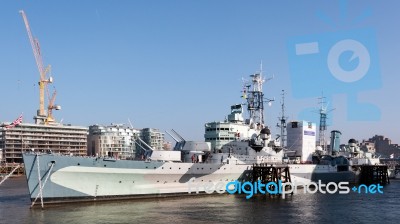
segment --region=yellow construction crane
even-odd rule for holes
[[[59,110],[61,109],[61,106],[57,105],[54,104],[56,95],[57,93],[55,89],[51,98],[49,97],[49,102],[48,107],[47,116],[45,122],[45,124],[50,124],[55,122],[55,120],[52,114],[52,109]],[[49,96],[49,92],[47,90],[48,96]]]
[[[19,13],[22,15],[28,35],[29,39],[33,52],[40,76],[39,85],[39,109],[35,118],[37,124],[42,123],[48,124],[49,122],[54,122],[54,118],[52,116],[52,109],[60,109],[60,106],[54,106],[54,101],[56,93],[55,91],[52,98],[53,99],[49,99],[49,104],[47,114],[46,116],[45,109],[44,97],[46,88],[48,83],[52,83],[53,81],[52,77],[46,78],[48,72],[49,74],[51,67],[50,65],[45,68],[44,67],[38,39],[33,37],[31,31],[28,20],[24,11],[20,9]]]

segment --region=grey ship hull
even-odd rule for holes
[[[42,186],[42,198],[45,203],[56,203],[70,201],[88,201],[110,199],[162,197],[178,195],[191,195],[204,192],[206,184],[211,185],[217,190],[224,190],[227,183],[241,178],[251,171],[251,164],[238,165],[234,164],[196,163],[180,163],[152,161],[113,160],[90,157],[77,157],[49,154],[28,154],[23,154],[28,185],[31,200],[35,199],[40,193],[40,186]],[[356,176],[350,171],[337,172],[337,168],[329,165],[294,164],[289,166],[293,182],[301,182],[306,184],[312,181],[332,182],[346,181],[353,182]]]

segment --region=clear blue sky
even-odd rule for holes
[[[290,120],[299,119],[309,107],[318,107],[316,93],[327,92],[330,97],[332,112],[329,130],[337,129],[343,132],[343,142],[353,137],[359,140],[382,134],[399,143],[398,103],[400,78],[398,74],[400,45],[400,34],[398,28],[400,2],[392,0],[380,4],[376,1],[349,1],[347,7],[339,6],[341,1],[120,1],[1,1],[0,6],[0,27],[1,31],[0,52],[1,96],[0,121],[13,121],[22,111],[26,122],[32,122],[38,106],[38,90],[37,83],[39,76],[22,18],[18,12],[21,8],[26,11],[34,35],[40,40],[45,65],[51,64],[54,83],[58,93],[56,102],[64,108],[54,113],[56,118],[66,123],[87,126],[93,124],[126,123],[129,117],[136,128],[151,127],[158,128],[163,131],[173,128],[187,139],[203,140],[205,122],[224,120],[231,104],[240,103],[241,77],[247,77],[257,71],[262,59],[266,77],[274,75],[274,79],[264,85],[265,96],[277,99],[266,111],[267,121],[270,126],[275,126],[279,113],[280,91],[285,88],[287,94],[287,110]],[[303,41],[302,37],[311,37],[322,44],[347,33],[355,33],[361,41],[369,38],[359,31],[370,27],[375,33],[371,40],[373,46],[368,46],[376,79],[381,83],[376,85],[362,84],[348,85],[335,92],[335,83],[322,84],[311,76],[295,80],[292,68],[297,72],[301,70],[303,63],[290,55],[293,48],[291,41]],[[367,110],[355,111],[365,117],[364,121],[356,121],[348,116],[347,98],[350,93],[359,100],[373,104],[379,109],[380,117],[370,120]],[[326,65],[317,60],[314,64],[316,73]],[[318,122],[317,113],[307,112],[311,120]],[[366,10],[370,12],[369,16],[356,19]],[[302,88],[312,90],[308,95],[301,92]],[[327,55],[322,52],[318,59],[326,59]],[[312,71],[312,65],[303,70]],[[274,127],[272,132],[279,133]]]

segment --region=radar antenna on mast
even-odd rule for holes
[[[321,146],[323,150],[327,151],[327,143],[325,138],[325,134],[327,127],[327,114],[334,110],[335,109],[332,109],[328,110],[328,104],[330,103],[326,103],[326,97],[323,96],[323,92],[322,95],[322,96],[318,98],[320,106],[319,113],[320,117],[319,134],[319,146]]]
[[[288,118],[289,117],[285,116],[285,92],[283,89],[281,95],[282,95],[281,108],[281,117],[278,117],[280,123],[276,124],[278,125],[276,126],[280,128],[280,136],[281,146],[284,147],[286,146],[286,121]]]
[[[270,106],[270,103],[275,99],[270,99],[264,98],[264,94],[262,88],[264,83],[272,79],[273,77],[267,79],[263,78],[262,63],[260,65],[260,71],[254,74],[250,75],[252,81],[244,83],[243,93],[243,97],[247,102],[247,111],[248,109],[250,119],[249,124],[251,128],[262,129],[262,127],[265,123],[264,114],[264,102],[267,102]]]

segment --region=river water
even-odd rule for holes
[[[213,195],[141,200],[129,200],[109,202],[73,203],[47,206],[42,210],[39,206],[30,210],[30,202],[25,177],[17,177],[6,180],[0,187],[0,223],[55,223],[59,224],[68,223],[94,223],[98,224],[105,223],[194,223],[399,223],[400,213],[400,180],[393,180],[383,188],[384,194],[359,194],[352,191],[348,194],[324,194],[320,193],[312,194],[297,193],[284,199],[277,197],[271,197],[259,195],[247,200],[244,195]]]

